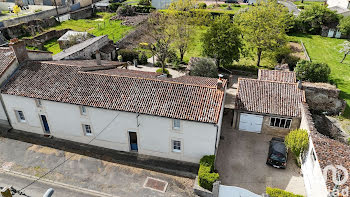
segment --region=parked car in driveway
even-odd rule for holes
[[[270,165],[276,168],[280,168],[284,169],[286,168],[287,160],[287,153],[288,151],[284,143],[284,139],[280,138],[273,137],[270,142],[269,146],[269,150],[266,164]]]

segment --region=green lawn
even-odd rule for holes
[[[76,20],[71,20],[65,21],[58,25],[54,27],[50,28],[50,30],[54,29],[59,30],[68,28],[77,31],[86,31],[96,36],[107,35],[108,35],[109,39],[113,40],[114,42],[117,41],[126,35],[133,27],[121,25],[121,21],[117,20],[109,21],[110,18],[116,14],[114,13],[97,13],[101,18],[84,19]]]
[[[297,35],[293,36],[289,36],[291,40],[299,41],[302,40],[307,50],[312,61],[315,61],[327,63],[331,69],[331,81],[334,82],[341,91],[340,96],[347,101],[347,107],[343,116],[348,119],[350,119],[350,110],[349,106],[350,102],[350,57],[346,59],[343,63],[339,63],[344,55],[338,52],[342,48],[340,44],[341,44],[346,40],[332,38],[322,37],[318,35]]]
[[[45,51],[53,52],[51,53],[56,54],[62,51],[59,46],[58,41],[57,43],[57,39],[52,39],[50,40],[46,42],[45,41],[44,48],[47,50]]]

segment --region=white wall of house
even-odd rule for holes
[[[317,154],[315,151],[312,139],[313,138],[309,137],[309,147],[307,153],[303,154],[305,155],[302,162],[302,167],[301,167],[303,174],[306,192],[308,197],[326,197],[328,196],[328,192],[325,180],[323,176],[323,172],[318,161]],[[303,107],[302,117],[300,125],[300,128],[305,130],[310,131],[309,124],[305,114],[305,110]]]
[[[327,0],[327,3],[328,7],[338,6],[345,9],[349,9],[348,8],[349,1],[347,0]]]
[[[87,111],[86,115],[81,115],[79,105],[62,103],[42,100],[42,107],[37,107],[35,99],[31,98],[2,94],[3,99],[13,128],[16,129],[40,134],[44,134],[43,127],[39,116],[43,113],[47,118],[51,133],[55,137],[85,143],[89,142],[94,136],[98,136],[91,144],[107,148],[123,151],[130,151],[128,131],[132,131],[137,132],[139,153],[184,161],[197,163],[203,155],[210,155],[215,153],[215,145],[217,128],[215,124],[201,123],[199,122],[180,120],[181,125],[179,130],[173,130],[173,120],[168,118],[148,115],[137,115],[136,113],[122,112],[97,108],[86,107]],[[181,141],[181,152],[173,152],[172,147],[172,140],[177,140]],[[86,124],[91,125],[93,136],[86,136],[81,125]],[[26,122],[19,122],[14,110],[21,110],[24,114]],[[98,134],[108,125],[110,125],[99,135]]]

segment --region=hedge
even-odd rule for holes
[[[136,51],[135,51],[127,49],[121,49],[117,52],[119,53],[117,54],[122,56],[122,61],[124,62],[129,61],[133,62],[134,59],[137,59],[138,61],[139,53]]]
[[[200,186],[210,191],[212,191],[213,185],[213,183],[219,179],[219,174],[214,172],[214,166],[215,156],[213,155],[208,155],[203,157],[202,157],[200,161],[200,167],[198,173],[198,181]]]
[[[271,197],[304,197],[301,195],[297,195],[290,192],[285,191],[281,189],[276,188],[272,188],[268,187],[266,189],[266,193]]]
[[[156,8],[151,6],[135,5],[133,7],[135,11],[135,12],[142,13],[149,13],[155,10]]]

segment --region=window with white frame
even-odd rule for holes
[[[270,122],[270,126],[275,127],[286,128],[290,128],[292,120],[293,119],[287,118],[271,117]]]
[[[172,148],[173,152],[181,152],[181,141],[177,140],[172,140]]]
[[[86,107],[84,106],[80,106],[80,111],[81,115],[86,115]]]
[[[23,111],[17,110],[15,111],[18,121],[21,122],[26,122],[26,121]]]
[[[91,126],[86,124],[83,124],[83,127],[85,135],[89,136],[93,135],[92,134]]]
[[[180,128],[180,120],[178,119],[174,119],[173,122],[173,129],[175,130],[179,130]]]
[[[36,105],[37,107],[41,107],[42,105],[41,100],[39,99],[35,99]]]

